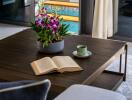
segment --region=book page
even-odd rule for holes
[[[59,69],[61,72],[66,71],[78,71],[83,69],[69,56],[56,56],[51,59],[56,63],[54,64],[58,65],[56,66],[59,67]]]
[[[50,57],[44,57],[44,58],[37,60],[31,63],[33,69],[36,75],[39,75],[49,73],[49,72],[54,70],[58,68],[57,67]]]

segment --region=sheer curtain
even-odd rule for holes
[[[92,37],[96,38],[100,38],[107,39],[107,37],[109,37],[113,36],[114,32],[114,28],[113,30],[114,25],[114,21],[113,14],[114,16],[113,4],[113,0],[95,0],[95,8],[94,13],[93,26],[92,33]]]

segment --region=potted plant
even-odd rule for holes
[[[59,17],[56,13],[52,14],[52,16],[50,16],[46,13],[46,9],[43,7],[39,12],[36,17],[35,22],[36,23],[32,23],[32,29],[37,32],[36,33],[38,39],[38,43],[40,48],[40,51],[46,53],[54,53],[61,52],[64,48],[64,42],[63,37],[70,34],[66,33],[68,32],[68,29],[69,25],[63,24],[63,19]]]

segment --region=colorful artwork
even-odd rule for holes
[[[46,9],[47,7],[47,12],[49,13],[53,13],[51,12],[55,10],[56,12],[57,10],[57,14],[62,15],[73,16],[77,16],[78,18],[79,14],[79,8],[68,7],[60,6],[47,5],[43,5],[45,6]]]
[[[79,22],[78,22],[74,20],[72,22],[72,18],[73,20],[75,16],[76,19],[78,19],[79,15],[79,7],[69,6],[56,5],[54,4],[55,5],[51,4],[45,3],[45,0],[41,0],[36,4],[35,11],[35,15],[37,15],[40,11],[41,8],[44,7],[46,8],[47,13],[52,14],[50,13],[56,12],[57,14],[66,17],[64,18],[65,22],[63,23],[68,24],[70,24],[69,31],[69,32],[73,32],[78,33],[79,27]],[[71,16],[71,20],[66,19],[66,18],[70,18]],[[56,2],[55,0],[54,2]]]

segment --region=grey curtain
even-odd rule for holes
[[[92,34],[93,20],[94,12],[95,0],[81,0],[79,1],[80,3],[80,34],[84,34],[91,35]]]

